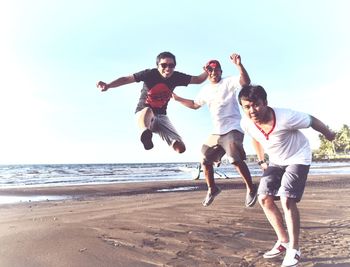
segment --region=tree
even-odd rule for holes
[[[314,152],[314,154],[315,158],[320,159],[329,159],[334,157],[335,153],[335,151],[333,143],[329,141],[321,134],[319,134],[320,141],[320,145],[319,149]]]
[[[348,126],[344,124],[342,128],[338,134],[337,132],[337,135],[335,145],[336,152],[339,153],[348,154],[350,150],[350,131],[349,126]]]
[[[319,149],[313,152],[313,157],[316,159],[327,159],[334,158],[338,156],[342,157],[343,156],[347,157],[350,151],[350,129],[348,125],[344,124],[340,131],[338,132],[337,132],[335,140],[332,142],[328,141],[324,136],[320,134],[319,136],[320,140],[320,145]]]

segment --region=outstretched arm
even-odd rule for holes
[[[192,109],[197,109],[201,107],[200,105],[196,104],[193,100],[187,99],[180,97],[174,93],[172,93],[172,98],[177,101],[184,105],[185,106]]]
[[[192,76],[190,82],[190,84],[200,84],[204,82],[207,79],[208,75],[208,74],[205,70],[203,73],[197,76]]]
[[[332,141],[335,139],[336,133],[329,129],[323,122],[316,118],[312,116],[311,117],[311,128],[319,132],[324,135],[327,140]]]
[[[243,65],[241,61],[241,58],[239,54],[232,54],[230,57],[230,58],[232,61],[237,67],[240,74],[240,85],[242,86],[249,85],[251,81],[247,71],[246,70]]]
[[[117,87],[131,83],[135,82],[135,79],[133,75],[129,75],[131,76],[127,76],[121,77],[115,80],[110,83],[106,83],[102,81],[100,81],[97,83],[97,87],[103,92],[103,91],[107,91],[108,89]]]

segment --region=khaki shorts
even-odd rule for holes
[[[210,135],[206,142],[203,144],[201,152],[203,157],[201,162],[204,164],[214,164],[219,167],[222,157],[226,154],[229,161],[231,163],[242,161],[246,159],[246,154],[244,150],[243,145],[244,134],[237,130],[233,130],[223,135]]]

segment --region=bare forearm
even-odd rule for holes
[[[117,87],[131,83],[133,83],[135,81],[133,77],[134,76],[124,76],[126,77],[121,77],[107,84],[108,88],[112,88]]]
[[[230,57],[230,58],[235,65],[237,66],[240,76],[240,85],[243,86],[249,85],[251,81],[250,80],[248,73],[244,67],[242,63],[240,55],[236,53],[233,53]]]
[[[207,78],[208,76],[207,72],[204,71],[203,73],[197,76],[192,76],[190,83],[191,84],[200,84],[204,82]]]
[[[262,146],[259,142],[254,139],[253,138],[252,143],[253,147],[257,155],[258,159],[258,161],[263,161],[265,156],[263,147]]]
[[[237,65],[240,75],[240,82],[241,86],[249,85],[251,81],[248,73],[242,64],[238,64],[240,65]]]
[[[196,104],[195,104],[193,100],[183,98],[173,93],[173,99],[185,106],[192,109],[198,109],[200,106]]]
[[[253,146],[256,152],[258,160],[258,163],[263,170],[267,169],[268,168],[268,164],[265,159],[265,155],[264,150],[262,146],[259,142],[254,139],[253,140]]]
[[[316,118],[312,116],[311,117],[311,125],[312,129],[313,129],[319,132],[325,136],[327,140],[331,141],[335,139],[335,136],[336,134],[326,126],[323,122]]]
[[[135,79],[133,75],[131,75],[129,76],[121,77],[115,80],[110,83],[106,83],[102,81],[100,81],[97,83],[97,87],[103,92],[108,90],[108,89],[120,86],[131,83],[135,82]]]

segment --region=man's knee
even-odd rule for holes
[[[259,195],[258,198],[259,203],[262,207],[266,207],[267,208],[274,203],[274,199],[273,196],[265,195]]]
[[[236,160],[232,159],[233,162],[231,163],[236,167],[241,167],[246,165],[245,161],[243,160]]]
[[[281,205],[284,210],[290,210],[292,208],[296,207],[296,203],[297,203],[295,199],[293,198],[285,197],[281,197]]]
[[[141,128],[147,127],[148,128],[149,128],[151,124],[153,119],[154,119],[154,114],[151,108],[147,107],[144,108],[136,113],[138,124]]]
[[[175,141],[173,144],[173,148],[176,152],[180,153],[184,153],[186,150],[185,144],[183,142],[179,141]]]
[[[221,159],[222,157],[225,153],[221,146],[217,145],[212,147],[210,147],[207,145],[203,145],[201,150],[203,158],[201,162],[202,164],[211,165],[217,167],[219,167],[221,163]]]

